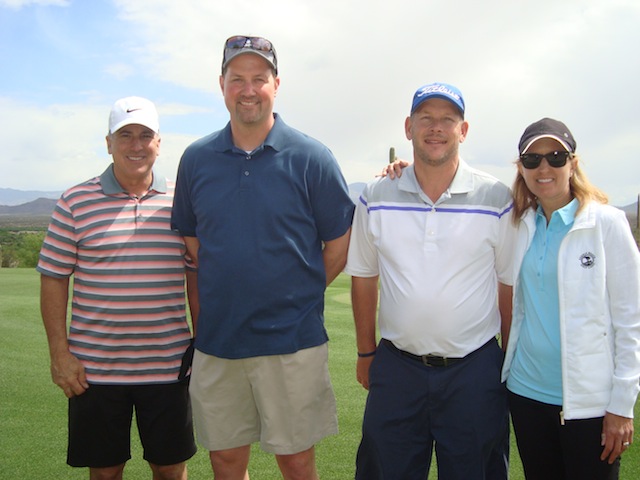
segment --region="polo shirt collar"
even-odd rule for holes
[[[274,118],[275,120],[274,125],[268,135],[264,142],[264,146],[268,146],[277,151],[280,151],[284,149],[287,143],[286,125],[278,114],[274,112]]]
[[[448,194],[462,194],[470,192],[474,190],[473,175],[473,169],[460,157],[457,170],[452,181],[447,190]],[[412,193],[420,193],[421,190],[415,174],[414,165],[412,164],[404,170],[402,175],[399,180],[399,189],[405,191]]]
[[[574,198],[568,204],[552,213],[552,217],[559,217],[562,222],[566,225],[570,225],[574,222],[577,211],[579,207],[579,203],[578,199]],[[542,217],[546,224],[546,217],[542,208],[539,204],[536,211],[537,217]]]
[[[100,175],[100,182],[103,192],[107,195],[115,195],[120,193],[127,194],[117,180],[113,169],[114,167],[113,163]],[[149,191],[154,191],[160,193],[167,193],[167,184],[165,178],[157,175],[153,171],[153,179]]]
[[[286,124],[284,123],[279,114],[273,113],[275,122],[262,145],[258,147],[255,151],[259,151],[265,147],[269,147],[276,151],[280,151],[286,146],[287,142]],[[216,151],[224,152],[225,151],[238,150],[233,143],[230,121],[229,121],[223,130],[215,147]]]
[[[449,190],[451,194],[462,194],[471,192],[474,188],[473,169],[460,157],[458,168],[451,184],[448,190]]]

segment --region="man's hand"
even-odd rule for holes
[[[51,358],[51,373],[53,382],[61,388],[66,396],[69,398],[83,394],[89,387],[86,378],[84,366],[81,363],[74,355],[67,351],[63,353],[57,354]]]
[[[401,159],[396,159],[394,162],[387,165],[383,168],[381,172],[378,176],[386,177],[387,175],[391,179],[397,178],[401,177],[402,173],[402,169],[410,165],[409,162],[405,161]]]
[[[366,390],[369,390],[369,373],[370,367],[372,362],[375,357],[371,356],[369,357],[359,357],[358,359],[356,368],[357,380]]]

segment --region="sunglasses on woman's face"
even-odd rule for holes
[[[525,169],[534,169],[540,166],[542,159],[546,159],[548,163],[551,167],[558,168],[564,167],[572,154],[567,151],[555,151],[545,154],[527,153],[520,155],[520,161]]]

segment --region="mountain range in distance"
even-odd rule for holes
[[[13,215],[18,216],[41,215],[51,215],[54,209],[56,203],[62,192],[50,191],[31,191],[19,190],[8,188],[0,188],[0,215]],[[351,198],[355,202],[366,185],[364,182],[349,184],[349,193]]]
[[[7,188],[0,188],[0,215],[16,215],[20,216],[37,215],[51,215],[56,203],[62,192],[50,191],[26,191]],[[617,208],[619,208],[625,212],[630,223],[634,228],[637,224],[638,205],[637,201],[629,205]],[[367,184],[363,182],[349,184],[349,193],[351,198],[355,202],[366,185]]]
[[[56,201],[62,193],[61,191],[28,191],[9,188],[0,188],[0,207],[7,207],[16,206],[28,203],[38,199],[52,199]],[[367,184],[363,182],[349,184],[349,192],[352,199],[356,200],[366,185]]]
[[[0,188],[0,207],[9,206],[15,206],[28,203],[41,198],[46,199],[53,199],[55,205],[55,201],[60,197],[62,191],[35,191],[37,190],[30,191],[20,190],[9,188]]]

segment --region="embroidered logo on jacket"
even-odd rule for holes
[[[581,266],[584,268],[591,268],[594,266],[596,258],[594,254],[590,252],[585,252],[587,253],[583,253],[580,257]]]

